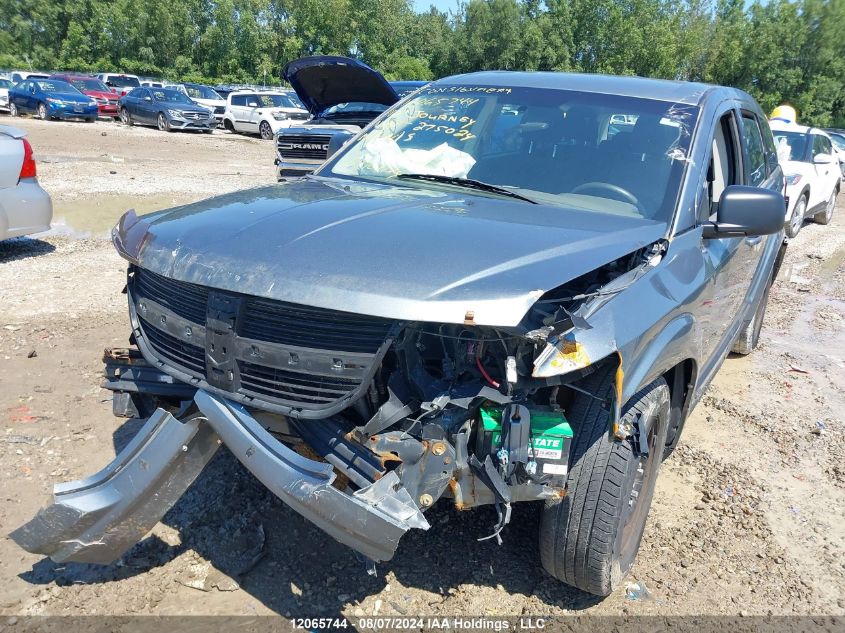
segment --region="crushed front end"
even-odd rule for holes
[[[583,319],[571,297],[592,297],[590,290],[620,282],[649,264],[644,249],[556,290],[532,309],[518,328],[498,328],[476,325],[470,312],[461,325],[401,321],[288,303],[175,280],[131,264],[126,285],[134,348],[105,351],[105,388],[112,390],[115,415],[148,420],[136,437],[105,469],[87,479],[55,486],[53,502],[11,537],[28,551],[50,555],[55,561],[112,562],[146,534],[190,485],[220,445],[225,444],[239,461],[284,502],[332,536],[374,562],[392,558],[401,536],[411,528],[429,529],[425,514],[440,498],[450,499],[459,510],[492,504],[498,513],[489,538],[500,539],[514,503],[564,497],[572,432],[564,411],[579,381],[595,367],[571,334]]]

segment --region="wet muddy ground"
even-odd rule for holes
[[[460,513],[443,504],[430,511],[431,531],[408,533],[392,562],[380,565],[372,578],[352,554],[288,509],[223,451],[148,537],[113,566],[60,565],[22,551],[0,536],[0,614],[190,614],[503,615],[585,613],[621,614],[845,614],[845,345],[845,199],[840,209],[829,227],[807,224],[789,248],[782,272],[772,291],[760,348],[749,357],[728,357],[709,392],[689,420],[679,449],[663,466],[642,548],[626,590],[602,601],[559,584],[539,570],[537,506],[519,506],[500,546],[475,540],[489,533],[495,518],[491,509]],[[139,426],[113,417],[108,392],[100,390],[102,348],[127,344],[128,326],[123,287],[125,267],[103,236],[128,206],[144,211],[274,181],[272,143],[221,133],[208,136],[166,133],[111,124],[48,123],[26,119],[15,123],[29,130],[43,186],[53,194],[58,227],[50,234],[0,244],[0,535],[28,520],[46,500],[54,483],[88,475],[107,463]]]

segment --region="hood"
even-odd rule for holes
[[[203,98],[191,97],[192,100],[201,105],[218,106],[225,106],[227,102],[222,99],[211,99]]]
[[[84,94],[55,91],[45,91],[44,94],[50,97],[57,98],[65,101],[85,103],[89,103],[92,98]]]
[[[113,240],[120,255],[147,269],[178,280],[246,294],[317,307],[411,321],[462,323],[470,312],[476,325],[517,326],[530,307],[544,292],[665,236],[665,223],[468,194],[368,184],[314,177],[238,192],[138,218],[133,211],[127,212],[113,231]]]
[[[200,112],[207,113],[209,112],[209,108],[198,103],[191,103],[164,101],[156,101],[155,103],[159,104],[167,108],[171,108],[175,110],[190,112]]]
[[[95,98],[106,99],[112,101],[116,101],[118,98],[116,94],[110,91],[90,90],[84,90],[82,94]]]
[[[375,103],[391,106],[400,99],[395,91],[380,73],[358,60],[336,56],[314,56],[299,59],[289,63],[283,68],[282,78],[291,85],[302,102],[313,116],[317,116],[326,109],[337,104],[354,102]]]

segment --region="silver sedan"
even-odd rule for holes
[[[39,185],[36,175],[36,167],[31,146],[25,137],[25,131],[9,126],[0,126],[0,240],[41,232],[49,229],[52,216],[52,203],[48,193]]]

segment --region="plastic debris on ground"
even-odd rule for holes
[[[634,601],[640,601],[651,600],[652,596],[644,582],[634,582],[632,583],[627,583],[625,589],[627,599]]]

